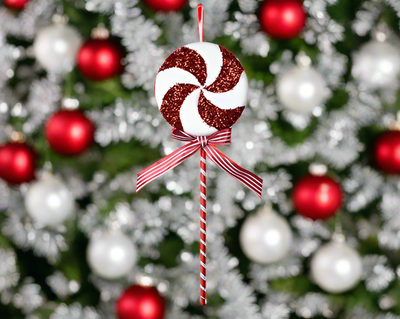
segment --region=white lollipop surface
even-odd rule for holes
[[[35,182],[29,186],[29,188],[25,196],[25,206],[28,213],[34,220],[44,225],[55,225],[64,222],[67,218],[71,216],[74,210],[75,201],[69,190],[63,182],[56,178],[49,178]]]
[[[355,287],[361,279],[363,269],[361,258],[357,251],[356,251],[345,243],[337,242],[333,241],[321,247],[313,256],[311,262],[311,275],[315,282],[324,290],[331,293],[341,293],[349,290]]]
[[[82,38],[75,28],[62,24],[54,24],[39,30],[36,36],[33,47],[36,59],[46,70],[58,73],[70,72],[75,64],[77,54],[82,44]]]
[[[240,117],[246,104],[248,92],[248,82],[246,74],[239,60],[228,50],[215,44],[204,42],[199,42],[187,45],[173,52],[166,60],[160,69],[155,82],[155,97],[161,112],[171,126],[196,136],[208,136],[219,130],[231,127]]]
[[[371,41],[362,47],[355,57],[354,65],[352,71],[353,76],[359,80],[365,83],[370,87],[375,88],[384,88],[396,82],[400,72],[400,55],[397,49],[389,43],[385,42]]]
[[[290,227],[285,218],[271,211],[264,211],[248,217],[241,228],[240,237],[240,243],[243,251],[247,257],[255,262],[265,264],[276,262],[284,258],[290,250],[292,243],[292,232]]]
[[[296,66],[286,71],[278,78],[277,85],[277,96],[279,101],[285,108],[298,113],[308,113],[312,111],[314,107],[323,102],[326,92],[326,83],[322,76],[313,68],[300,68]]]
[[[105,279],[116,279],[126,275],[130,272],[134,265],[136,260],[137,252],[136,248],[130,239],[125,235],[121,233],[117,234],[112,234],[106,233],[97,238],[92,238],[87,249],[87,261],[94,273]]]

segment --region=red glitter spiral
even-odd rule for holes
[[[232,127],[240,117],[245,107],[244,105],[228,109],[222,109],[215,105],[203,95],[203,90],[213,93],[224,93],[232,90],[239,82],[244,70],[242,65],[232,52],[220,46],[219,46],[222,56],[222,66],[218,76],[212,84],[204,87],[207,79],[207,65],[204,59],[196,50],[186,47],[182,47],[175,51],[169,56],[161,67],[158,73],[172,68],[176,68],[184,70],[195,76],[201,86],[187,83],[179,83],[170,88],[163,97],[160,110],[164,117],[170,125],[180,130],[183,130],[182,123],[180,117],[180,110],[185,100],[191,93],[197,89],[201,89],[198,104],[198,111],[201,118],[207,125],[218,130]]]

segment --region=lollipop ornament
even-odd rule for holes
[[[198,20],[199,42],[187,45],[176,50],[168,57],[161,67],[156,77],[155,84],[155,98],[160,111],[166,120],[173,128],[171,137],[186,144],[138,174],[136,190],[137,192],[150,182],[172,169],[200,150],[200,303],[205,306],[207,302],[206,291],[206,249],[207,197],[206,162],[208,158],[226,172],[253,191],[261,198],[262,194],[262,179],[254,174],[241,167],[217,149],[217,145],[228,145],[231,141],[231,127],[237,122],[245,108],[248,91],[248,80],[243,67],[237,58],[229,50],[212,43],[203,42],[204,18],[204,11],[203,4],[198,4]]]

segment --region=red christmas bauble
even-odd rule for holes
[[[150,8],[156,11],[166,12],[177,11],[181,10],[186,4],[188,0],[143,0],[146,5]]]
[[[380,134],[376,140],[374,149],[373,154],[376,165],[380,170],[388,174],[400,174],[400,131],[388,131]]]
[[[342,200],[342,191],[340,185],[328,176],[324,176],[306,175],[296,184],[292,194],[292,201],[297,212],[306,217],[316,220],[320,219],[324,220],[334,215],[341,206]]]
[[[259,15],[260,24],[262,29],[271,37],[277,39],[289,40],[297,36],[302,30],[306,22],[306,15],[301,0],[265,0],[261,5]]]
[[[115,40],[109,38],[107,39],[90,39],[84,43],[79,52],[77,58],[77,66],[81,73],[88,79],[92,81],[102,81],[113,77],[120,74],[123,68],[121,61],[124,56],[123,49]]]
[[[31,0],[3,0],[3,4],[8,8],[12,10],[19,11],[23,10],[25,7],[25,5]]]
[[[93,123],[86,117],[82,111],[78,110],[60,110],[50,118],[46,125],[46,138],[49,143],[51,148],[56,152],[60,154],[70,156],[80,154],[90,147],[93,142],[95,129]]]
[[[0,178],[11,184],[15,184],[16,185],[24,183],[29,182],[34,179],[35,175],[36,163],[36,155],[34,151],[30,146],[25,143],[14,142],[10,142],[0,147]]]
[[[163,319],[165,312],[165,301],[158,291],[155,287],[149,287],[134,285],[125,290],[124,292],[117,302],[116,307],[117,315],[119,319]]]

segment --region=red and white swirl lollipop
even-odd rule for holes
[[[139,173],[136,188],[137,192],[150,182],[172,169],[200,150],[200,303],[205,306],[207,301],[206,288],[206,258],[207,245],[206,241],[207,205],[206,159],[208,158],[226,172],[252,190],[261,198],[262,194],[262,179],[238,165],[215,147],[219,145],[229,145],[231,140],[231,128],[240,117],[245,107],[248,91],[248,80],[243,67],[234,54],[219,45],[203,42],[204,7],[199,3],[198,10],[199,42],[190,44],[180,48],[172,53],[160,68],[155,81],[155,93],[156,101],[162,114],[169,124],[174,127],[171,137],[186,144]]]
[[[197,42],[182,47],[173,52],[166,60],[159,70],[155,82],[155,93],[156,101],[162,114],[169,124],[178,129],[196,136],[208,136],[220,130],[232,127],[240,117],[245,107],[248,91],[248,80],[243,67],[235,55],[228,50],[216,44],[204,42]]]

